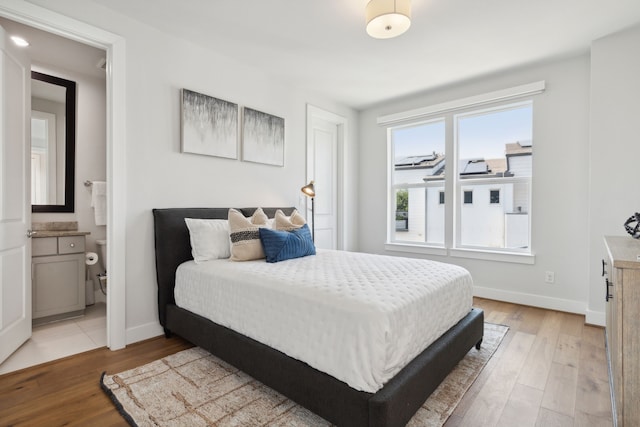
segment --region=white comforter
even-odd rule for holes
[[[348,252],[319,250],[317,255],[270,264],[264,261],[236,262],[225,259],[196,264],[192,260],[179,266],[176,276],[175,298],[177,305],[250,337],[337,378],[355,389],[374,393],[416,356],[469,312],[472,304],[472,281],[468,272],[461,267],[425,260]]]

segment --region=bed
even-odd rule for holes
[[[473,308],[462,319],[400,370],[380,388],[372,392],[359,390],[336,378],[280,351],[177,305],[174,292],[177,268],[192,258],[189,234],[183,218],[227,219],[228,208],[171,208],[153,210],[154,217],[159,319],[167,335],[176,334],[203,348],[338,426],[403,426],[464,355],[474,346],[479,349],[483,334],[483,312]],[[256,208],[239,209],[247,217],[252,215]],[[272,218],[277,208],[266,208],[265,213]],[[294,208],[283,208],[285,214],[290,214]]]

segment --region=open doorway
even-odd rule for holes
[[[105,67],[106,51],[79,43],[8,19],[0,17],[0,25],[11,35],[19,35],[31,43],[25,49],[33,71],[55,78],[74,82],[76,86],[75,152],[71,162],[56,153],[56,144],[34,144],[36,157],[39,175],[44,185],[37,188],[41,196],[32,198],[33,204],[37,206],[61,204],[54,198],[44,203],[40,199],[47,184],[46,177],[65,176],[64,170],[74,166],[73,192],[75,196],[71,213],[56,209],[33,209],[32,222],[37,235],[39,229],[47,236],[37,243],[59,241],[57,235],[43,232],[53,230],[64,231],[59,235],[70,240],[70,249],[65,252],[61,265],[75,264],[76,271],[80,270],[81,277],[72,279],[84,289],[73,308],[38,307],[38,293],[34,292],[33,314],[34,326],[32,338],[0,366],[0,374],[106,345],[108,345],[107,326],[106,288],[97,277],[106,271],[106,260],[100,259],[95,262],[85,262],[86,253],[105,253],[97,242],[107,242],[106,221],[97,221],[93,182],[107,182],[107,104]],[[38,272],[46,275],[47,285],[66,282],[70,278],[64,276],[68,270],[54,268],[55,253],[33,251],[33,266],[45,266]],[[45,88],[43,92],[35,91],[32,97],[32,110],[38,111],[33,117],[53,116],[58,102]],[[32,132],[34,136],[51,134],[53,139],[65,124],[51,119],[32,124]],[[40,298],[45,304],[56,305],[55,296],[64,301],[59,292],[48,293],[43,287]],[[52,147],[48,160],[43,160],[46,146]],[[38,132],[39,126],[58,131]],[[49,193],[55,194],[55,184],[51,184]],[[57,147],[64,147],[64,143],[58,143]]]

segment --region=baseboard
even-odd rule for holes
[[[585,323],[587,324],[599,326],[606,326],[606,313],[604,312],[589,310],[587,309],[585,313],[585,319],[586,317]]]
[[[127,329],[126,332],[126,345],[163,335],[164,331],[162,327],[159,322],[153,322]]]
[[[532,294],[509,291],[499,289],[476,286],[473,287],[474,296],[536,307],[584,315],[587,316],[586,303],[584,302],[550,297]],[[598,312],[592,312],[592,318],[586,319],[586,323],[604,326],[604,321],[600,325],[599,321]],[[603,314],[602,320],[605,319]]]

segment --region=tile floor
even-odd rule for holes
[[[72,319],[36,326],[32,329],[32,337],[4,362],[0,366],[0,375],[17,370],[97,348],[106,346],[106,303],[99,302],[86,308],[84,316]]]

